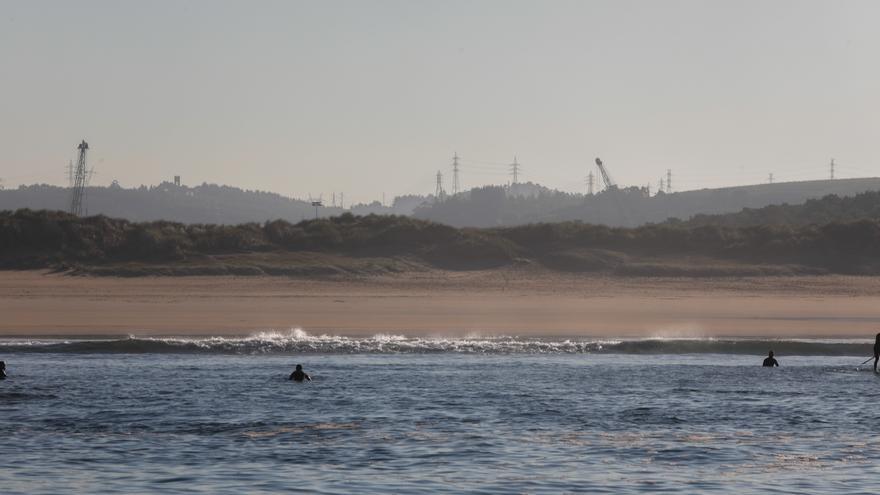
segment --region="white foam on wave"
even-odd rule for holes
[[[300,327],[285,330],[265,330],[242,337],[140,337],[132,336],[122,339],[59,340],[47,339],[0,339],[0,351],[96,353],[209,353],[232,354],[283,354],[324,353],[343,354],[390,353],[543,354],[621,353],[661,353],[668,354],[713,353],[764,354],[770,344],[776,350],[788,351],[788,355],[840,355],[846,353],[860,353],[863,339],[839,341],[800,339],[781,340],[769,339],[735,339],[676,337],[656,337],[645,339],[551,338],[506,336],[482,336],[475,333],[460,337],[446,336],[411,337],[384,332],[362,338],[328,334],[310,334]]]
[[[650,336],[650,338],[659,340],[680,339],[706,339],[706,331],[699,323],[693,322],[683,322],[685,323],[670,324],[662,325],[645,329],[645,334]]]
[[[269,330],[257,332],[245,337],[152,337],[139,339],[145,343],[162,343],[174,348],[188,347],[209,351],[245,353],[296,352],[358,353],[432,353],[449,352],[472,353],[564,353],[587,352],[591,350],[602,350],[605,346],[617,344],[618,340],[588,340],[580,341],[568,339],[560,340],[536,338],[522,338],[514,336],[494,336],[488,337],[472,334],[461,337],[440,336],[422,337],[410,337],[398,334],[380,333],[366,337],[353,337],[329,334],[311,334],[300,328],[293,328],[285,331]]]

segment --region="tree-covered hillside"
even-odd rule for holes
[[[825,224],[833,222],[848,222],[864,219],[880,220],[880,191],[869,191],[849,197],[840,197],[836,195],[829,195],[819,199],[811,199],[802,204],[792,205],[787,204],[773,205],[755,209],[746,208],[739,212],[719,215],[696,215],[685,223],[689,226],[716,225],[720,226],[739,227],[761,225],[780,225],[800,226],[814,224]]]
[[[782,267],[814,273],[826,272],[880,274],[880,219],[801,226],[776,226],[770,225],[735,227],[712,225],[695,226],[666,224],[627,229],[568,222],[489,229],[460,229],[405,217],[346,214],[328,219],[308,220],[293,224],[282,220],[231,226],[166,222],[133,222],[101,216],[79,218],[60,212],[22,210],[14,212],[0,212],[0,257],[4,268],[119,265],[125,263],[166,264],[187,263],[218,256],[245,256],[265,260],[283,253],[317,253],[345,258],[384,258],[405,259],[427,266],[454,269],[490,268],[516,264],[537,265],[557,270],[640,274],[725,273],[720,267],[726,264],[758,266],[757,272],[775,273]]]

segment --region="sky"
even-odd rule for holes
[[[66,169],[81,139],[89,141],[94,184],[152,185],[180,174],[183,184],[219,183],[301,197],[344,193],[347,204],[411,193],[433,193],[438,169],[450,190],[452,153],[462,156],[460,179],[463,188],[509,182],[508,165],[516,157],[521,166],[520,180],[580,193],[597,156],[620,185],[655,185],[671,168],[674,190],[761,183],[772,173],[776,181],[828,178],[830,158],[837,162],[837,177],[880,176],[880,2],[847,0],[669,1],[457,0],[258,1],[0,0],[0,177],[7,188],[29,183],[67,184]]]

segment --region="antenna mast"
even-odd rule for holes
[[[76,216],[81,216],[83,211],[83,199],[86,186],[91,175],[86,169],[86,157],[89,147],[87,143],[83,140],[78,146],[79,153],[76,167],[74,172],[70,208],[70,213]]]
[[[435,201],[443,201],[445,198],[445,192],[443,188],[442,179],[442,172],[438,170],[436,177]]]
[[[459,158],[456,151],[453,157],[453,175],[452,194],[455,195],[459,194],[460,190],[459,173]]]
[[[322,200],[322,194],[319,194],[319,197],[316,199],[309,194],[309,199],[311,204],[315,209],[315,220],[318,220],[319,216],[319,208],[324,206]]]
[[[516,156],[515,155],[513,163],[510,166],[511,173],[512,177],[512,184],[518,184],[518,178],[520,166],[518,163]]]
[[[835,178],[835,162],[833,157],[830,162],[830,180],[834,180]]]

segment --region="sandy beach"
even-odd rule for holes
[[[36,271],[0,271],[0,336],[60,335],[245,335],[260,331],[300,328],[310,333],[365,335],[380,333],[415,335],[505,335],[678,337],[745,336],[780,337],[863,337],[875,334],[880,324],[880,278],[835,276],[708,279],[606,278],[531,270],[496,270],[492,271],[407,273],[391,276],[321,280],[294,279],[279,277],[160,277],[126,278],[82,277]]]

